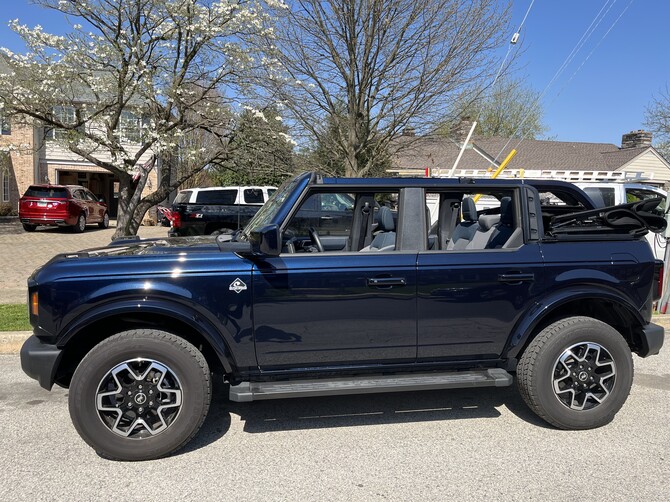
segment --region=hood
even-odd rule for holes
[[[220,251],[213,236],[193,236],[191,237],[181,237],[165,238],[143,239],[135,238],[112,241],[108,246],[87,249],[74,253],[69,253],[67,257],[79,257],[126,256],[153,254],[170,254],[177,253],[188,250],[189,252],[206,251]]]

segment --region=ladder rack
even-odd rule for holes
[[[573,182],[591,182],[595,181],[604,182],[652,182],[654,173],[601,171],[593,170],[544,170],[522,169],[509,169],[502,172],[497,178],[502,179],[518,178],[559,180]],[[446,178],[449,169],[433,168],[429,170],[425,169],[409,168],[405,169],[391,169],[387,171],[402,177],[429,177]],[[491,177],[493,171],[484,169],[457,169],[451,177],[487,178]]]

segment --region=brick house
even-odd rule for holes
[[[506,169],[507,173],[522,169],[530,175],[530,171],[592,171],[602,173],[626,173],[644,175],[660,186],[670,186],[670,163],[652,145],[652,133],[640,130],[623,134],[621,146],[607,143],[568,142],[527,139],[523,140],[494,137],[490,138],[473,138],[468,144],[458,165],[458,170],[464,169],[485,171],[492,166],[495,158],[500,164],[514,147],[518,152]],[[396,141],[397,152],[393,158],[394,171],[407,175],[413,172],[421,176],[428,168],[433,175],[446,175],[452,168],[470,128],[466,124],[454,132],[451,138],[440,136],[415,136],[410,128]]]
[[[28,121],[11,121],[0,115],[0,204],[9,204],[14,211],[18,210],[18,202],[21,196],[31,184],[42,183],[83,185],[88,188],[95,194],[104,198],[110,208],[110,216],[116,217],[118,202],[118,180],[114,175],[64,148],[59,141],[62,131],[53,129],[46,129],[40,124]],[[126,140],[124,146],[131,155],[138,151],[141,131],[141,118],[130,111],[125,111],[121,113],[120,126]],[[76,111],[74,106],[56,106],[53,111],[64,122],[75,118]],[[150,173],[145,190],[152,192],[157,186],[157,167]],[[0,54],[0,72],[5,73],[10,70],[6,59]],[[139,159],[139,164],[145,164],[153,154],[150,149]],[[81,102],[92,100],[95,96],[89,95],[82,89]]]
[[[0,138],[0,204],[9,204],[13,210],[18,210],[18,200],[31,184],[49,182],[55,184],[69,184],[86,186],[95,194],[104,198],[108,203],[111,217],[116,217],[118,201],[118,179],[108,171],[97,166],[70,152],[57,141],[56,131],[46,130],[38,125],[31,125],[19,122],[13,123],[0,119],[2,126],[2,134]],[[145,190],[152,191],[157,185],[157,174],[155,168],[150,174]],[[140,158],[140,164],[147,162],[153,154],[150,150]],[[127,149],[132,153],[133,144],[128,144]]]
[[[36,132],[33,127],[19,126],[14,126],[3,118],[0,118],[2,126],[2,133],[0,137],[0,204],[9,204],[13,210],[18,210],[18,200],[27,187],[34,182],[36,176],[39,171],[39,163],[38,158],[34,153],[34,146],[36,142]]]

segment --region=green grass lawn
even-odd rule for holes
[[[0,304],[0,331],[28,331],[32,329],[29,323],[27,308],[26,304]]]

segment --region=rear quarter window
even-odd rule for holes
[[[235,204],[235,199],[236,201],[238,191],[235,189],[228,189],[226,190],[215,190],[199,191],[196,197],[196,203],[201,204]]]
[[[177,204],[181,204],[188,203],[190,199],[192,192],[190,191],[182,191],[178,193],[178,194],[175,198],[173,202],[173,203]]]
[[[615,189],[611,187],[586,187],[582,189],[591,198],[598,207],[607,207],[616,205],[616,196]]]
[[[23,196],[31,197],[52,198],[68,198],[69,194],[66,188],[58,187],[40,187],[30,186]]]
[[[264,201],[263,193],[262,189],[244,189],[244,199],[247,204],[262,204],[266,201]]]

